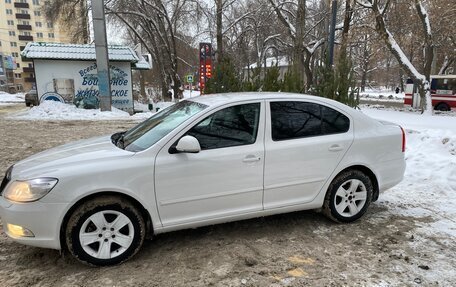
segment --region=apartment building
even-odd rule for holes
[[[40,0],[0,0],[0,52],[1,58],[14,61],[13,70],[4,69],[3,75],[4,83],[6,80],[9,91],[27,91],[31,89],[35,86],[35,78],[33,64],[32,60],[23,59],[20,54],[28,42],[50,42],[69,43],[71,39],[65,30],[65,28],[47,21],[43,11],[43,8],[48,1]]]

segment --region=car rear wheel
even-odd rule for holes
[[[145,234],[145,225],[144,220],[141,214],[134,205],[129,202],[114,196],[104,196],[84,203],[75,210],[70,217],[66,229],[66,246],[70,253],[76,258],[84,263],[101,266],[118,264],[132,257],[140,248],[144,242]]]
[[[355,221],[364,215],[368,208],[372,200],[373,190],[373,184],[369,177],[359,170],[350,170],[342,173],[335,178],[328,188],[323,207],[324,214],[332,220],[338,222],[347,223]]]
[[[435,106],[435,110],[442,111],[451,111],[451,107],[446,103],[439,103],[439,104]]]

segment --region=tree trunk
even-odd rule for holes
[[[296,35],[293,50],[293,67],[297,75],[301,82],[301,83],[305,83],[306,67],[306,61],[304,57],[304,43],[305,27],[306,5],[306,0],[298,0],[298,8],[296,16]]]
[[[223,10],[223,0],[216,0],[216,29],[217,49],[217,62],[221,62],[221,60],[223,57],[223,28],[222,24]]]
[[[87,5],[86,1],[81,1],[79,2],[80,6],[81,7],[79,7],[81,15],[80,15],[82,23],[81,22],[82,30],[82,41],[84,44],[88,44],[90,39],[89,38],[89,31],[88,18],[87,9],[86,5]]]
[[[305,69],[306,83],[305,88],[305,92],[307,92],[313,85],[313,73],[311,67],[312,54],[306,51],[306,55],[304,65]]]

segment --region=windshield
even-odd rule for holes
[[[205,109],[207,106],[200,103],[189,101],[182,101],[171,106],[155,114],[150,118],[129,130],[122,135],[120,139],[123,148],[128,151],[136,152],[144,150],[150,147],[185,121]]]

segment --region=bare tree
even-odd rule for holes
[[[316,31],[316,27],[325,20],[326,15],[313,15],[310,18],[307,12],[306,1],[304,0],[289,1],[275,0],[269,0],[269,2],[275,11],[280,22],[286,27],[287,35],[293,41],[290,45],[292,52],[293,65],[299,76],[305,84],[305,90],[307,90],[313,85],[313,72],[311,68],[311,64],[312,58],[319,47],[321,47],[325,42],[325,35],[314,33]]]
[[[404,71],[418,84],[422,100],[422,111],[426,111],[428,114],[432,114],[432,106],[430,86],[430,80],[432,64],[434,57],[434,44],[430,21],[427,11],[420,0],[414,0],[414,4],[416,12],[421,22],[422,30],[422,41],[424,48],[424,67],[421,74],[411,62],[397,42],[394,36],[387,27],[386,18],[392,1],[388,0],[382,5],[379,0],[357,0],[358,4],[371,11],[375,19],[376,29],[386,46],[394,56]]]
[[[178,71],[179,63],[187,63],[178,54],[178,43],[186,40],[179,33],[178,28],[183,18],[183,14],[187,13],[186,7],[187,1],[183,0],[170,0],[166,1],[158,0],[138,0],[134,1],[118,0],[113,2],[107,8],[107,13],[115,16],[123,23],[135,34],[145,49],[152,55],[155,65],[160,71],[162,94],[163,98],[167,98],[168,88],[171,86],[177,99],[182,97],[182,81]]]
[[[78,43],[89,43],[90,38],[88,14],[91,7],[88,6],[87,0],[50,0],[43,6],[45,16],[47,20],[53,23],[57,23],[60,22],[69,32],[68,34],[72,36],[72,41]]]

